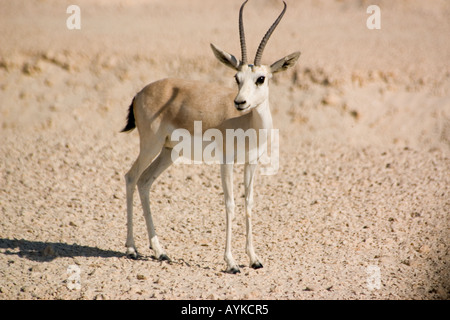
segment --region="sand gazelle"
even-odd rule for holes
[[[237,71],[235,78],[238,85],[238,93],[231,89],[208,83],[170,78],[157,81],[146,86],[134,97],[129,109],[127,124],[122,131],[129,131],[137,127],[140,138],[140,154],[125,176],[127,204],[127,255],[132,258],[137,258],[137,253],[133,237],[133,194],[137,184],[143,210],[150,242],[150,248],[154,250],[155,257],[160,260],[169,260],[156,235],[149,204],[150,196],[150,188],[155,179],[175,161],[172,150],[176,144],[171,139],[171,135],[177,128],[182,128],[192,133],[194,129],[194,121],[201,121],[203,131],[213,127],[224,133],[228,129],[256,130],[267,129],[269,133],[272,128],[272,119],[269,107],[269,92],[268,83],[273,73],[282,71],[294,66],[301,53],[296,52],[281,59],[269,66],[260,64],[265,45],[286,11],[286,2],[281,13],[262,39],[257,51],[253,64],[248,64],[242,15],[247,0],[242,5],[239,12],[239,27],[242,61],[211,44],[214,55],[220,62]],[[233,195],[233,163],[222,161],[220,165],[221,177],[225,200],[226,214],[226,240],[224,257],[227,264],[227,272],[234,273],[239,272],[239,268],[232,256],[231,249],[231,231],[235,205]],[[250,259],[250,267],[261,268],[262,264],[255,253],[252,242],[252,230],[253,180],[256,164],[246,159],[244,170],[246,229],[247,238],[246,251]],[[228,156],[224,148],[222,156],[223,160]]]

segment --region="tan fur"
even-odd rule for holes
[[[212,128],[220,128],[224,121],[228,119],[242,116],[243,114],[236,109],[233,102],[237,92],[235,90],[212,84],[196,81],[172,78],[168,78],[151,83],[143,88],[136,96],[134,107],[136,122],[141,137],[164,132],[168,137],[174,129],[183,128],[189,130],[192,134],[194,121],[202,121],[203,131]]]

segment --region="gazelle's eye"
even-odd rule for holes
[[[237,84],[239,85],[240,82],[236,74],[235,77],[234,77]]]
[[[262,85],[264,83],[265,79],[265,78],[264,76],[260,76],[256,81],[256,85]]]

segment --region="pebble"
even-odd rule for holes
[[[139,274],[135,277],[139,280],[147,280],[147,277],[141,274]]]
[[[340,104],[341,100],[341,99],[337,94],[333,93],[327,93],[322,100],[322,104],[323,103],[326,105],[332,106],[336,106]]]
[[[42,255],[45,257],[51,257],[56,255],[56,253],[53,247],[54,246],[48,245],[47,245],[42,252]]]
[[[209,300],[218,300],[217,294],[216,296],[213,292],[212,294],[208,295],[207,298]]]
[[[418,252],[423,253],[425,254],[430,252],[431,250],[430,246],[429,246],[425,244],[426,245],[422,245],[419,249]]]

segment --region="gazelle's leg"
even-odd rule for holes
[[[126,255],[131,258],[136,259],[137,257],[137,253],[134,241],[133,232],[133,197],[136,181],[132,175],[132,171],[137,171],[133,170],[134,164],[132,168],[126,175],[125,178],[126,182],[127,214],[127,237],[125,247],[126,245]]]
[[[225,204],[226,210],[226,238],[225,251],[224,258],[227,264],[227,272],[234,274],[240,272],[239,268],[232,256],[231,249],[232,226],[232,222],[234,215],[234,210],[235,206],[233,194],[233,164],[221,164],[221,173],[222,185],[224,193]]]
[[[246,242],[246,251],[250,259],[250,266],[255,269],[261,268],[263,267],[261,263],[256,255],[254,251],[253,243],[252,230],[252,218],[253,196],[253,187],[254,175],[257,164],[250,164],[246,163],[244,167],[244,174],[245,196],[245,204],[246,226],[246,233],[247,237]]]
[[[137,182],[143,171],[147,168],[150,163],[157,155],[161,149],[156,142],[150,149],[141,148],[140,153],[138,157],[130,169],[125,176],[126,186],[127,217],[127,238],[125,246],[127,247],[126,253],[128,257],[135,259],[137,258],[137,252],[134,241],[133,234],[133,197],[135,189]]]
[[[153,183],[161,173],[167,169],[173,162],[171,155],[171,149],[163,148],[160,154],[142,174],[137,183],[140,197],[144,213],[150,243],[150,247],[154,250],[157,259],[171,261],[159,243],[158,238],[156,234],[150,209],[150,199],[149,195],[150,189]]]

